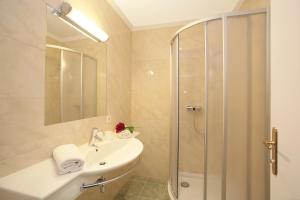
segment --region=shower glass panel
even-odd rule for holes
[[[222,20],[218,19],[206,23],[206,66],[207,108],[206,121],[207,119],[206,128],[206,195],[206,199],[221,200],[222,194],[223,156],[223,139],[224,135],[223,128],[223,67],[223,43]]]
[[[69,51],[63,50],[60,52],[62,53],[61,64],[62,68],[61,73],[61,86],[62,84],[61,91],[61,111],[62,109],[61,116],[62,122],[75,120],[81,118],[81,54]]]
[[[97,60],[91,57],[87,56],[84,55],[83,62],[84,68],[83,66],[82,73],[82,87],[83,96],[82,94],[83,102],[83,118],[85,118],[97,116],[97,84],[94,83],[97,83]]]
[[[185,200],[269,200],[269,163],[268,153],[262,143],[266,140],[269,130],[269,108],[268,96],[269,92],[268,40],[268,17],[266,9],[259,10],[228,13],[205,20],[200,20],[180,29],[175,35],[172,41],[171,52],[172,60],[172,85],[170,165],[170,175],[169,188],[172,199]]]
[[[170,135],[171,133],[170,142],[170,183],[169,188],[170,186],[170,191],[177,199],[178,193],[178,140],[178,97],[178,78],[174,78],[178,76],[178,35],[177,37],[173,39],[171,46],[172,65],[171,72],[172,76],[171,81],[171,89],[172,93],[171,98],[171,120]]]
[[[265,85],[266,81],[266,18],[265,14],[254,14],[256,15],[234,16],[227,18],[227,50],[226,87],[226,93],[227,97],[226,102],[227,111],[225,116],[227,125],[226,127],[227,139],[226,195],[226,199],[233,200],[263,200],[267,199],[266,192],[265,151],[261,144],[265,139],[265,135],[267,131],[266,98],[266,89]]]
[[[193,26],[179,34],[179,108],[178,106],[179,114],[179,185],[180,183],[179,192],[179,198],[184,198],[184,194],[180,191],[186,189],[186,187],[197,188],[194,198],[203,199],[204,175],[204,143],[205,109],[204,111],[205,103],[205,58],[204,60],[205,51],[204,24],[199,24],[194,26]]]

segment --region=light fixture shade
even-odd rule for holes
[[[77,10],[73,8],[72,7],[69,3],[65,2],[63,2],[59,10],[53,10],[52,13],[57,16],[63,21],[77,30],[91,39],[97,42],[104,42],[108,40],[109,36],[93,22],[84,15]]]
[[[93,22],[77,10],[76,9],[72,9],[65,17],[67,18],[83,29],[91,35],[103,42],[107,41],[109,37],[108,34],[107,34],[102,30]],[[78,27],[77,28],[78,30]]]

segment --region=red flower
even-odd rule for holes
[[[117,134],[118,133],[122,131],[125,130],[125,124],[121,122],[120,122],[116,125],[115,129]]]

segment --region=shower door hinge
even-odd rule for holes
[[[278,132],[277,128],[273,127],[272,130],[272,137],[270,141],[265,141],[264,144],[267,149],[271,151],[271,158],[269,162],[270,163],[272,167],[272,171],[273,175],[277,175],[278,173]]]

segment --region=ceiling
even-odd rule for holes
[[[111,5],[124,20],[133,30],[136,29],[166,25],[172,25],[179,24],[185,22],[209,17],[218,14],[231,11],[243,0],[107,0]]]

